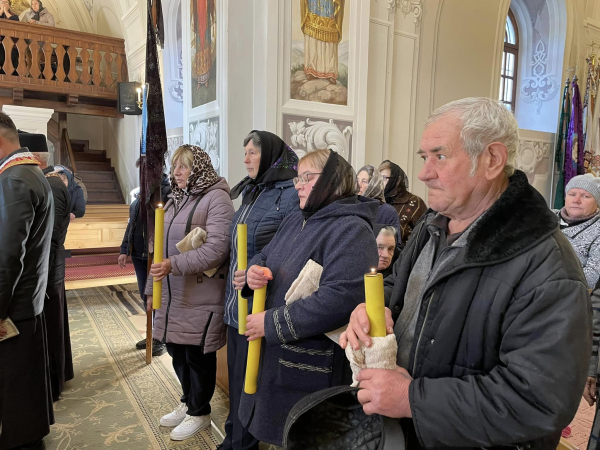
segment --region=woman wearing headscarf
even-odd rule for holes
[[[69,192],[71,203],[71,219],[83,217],[86,210],[86,201],[84,196],[84,192],[81,186],[78,184],[72,171],[63,166],[56,166],[55,168],[61,173],[65,174],[68,180],[68,185],[67,187]]]
[[[31,0],[31,7],[25,11],[22,15],[21,21],[34,24],[52,26],[50,27],[55,27],[55,20],[52,14],[43,5],[41,0]]]
[[[358,194],[370,198],[377,199],[380,203],[375,223],[383,225],[388,225],[395,228],[396,230],[400,230],[400,223],[398,215],[395,208],[385,202],[384,193],[385,188],[382,175],[371,165],[365,165],[357,174]]]
[[[388,160],[382,162],[378,169],[384,180],[385,189],[384,193],[385,201],[394,207],[398,214],[400,223],[400,232],[402,245],[404,246],[408,240],[413,229],[417,222],[427,209],[425,202],[419,197],[413,194],[408,191],[409,187],[408,178],[405,172],[396,164]]]
[[[364,300],[364,274],[376,266],[378,259],[372,225],[377,213],[378,202],[356,195],[356,177],[351,165],[333,150],[320,150],[306,154],[298,163],[298,177],[294,180],[302,211],[286,217],[272,241],[250,261],[244,295],[267,285],[266,311],[262,313],[248,316],[246,336],[251,340],[264,338],[256,395],[243,394],[239,413],[242,423],[248,424],[250,433],[259,440],[281,446],[284,427],[288,414],[297,401],[309,394],[329,387],[349,383],[351,378],[349,365],[342,349],[324,334],[338,329],[348,321],[353,308]],[[316,265],[322,268],[317,290],[309,295],[291,302],[285,302],[286,295],[302,270]]]
[[[393,273],[393,266],[400,254],[400,249],[398,245],[398,234],[396,228],[389,226],[384,226],[377,224],[374,228],[376,239],[379,259],[377,268],[378,272],[382,274],[384,279]]]
[[[242,195],[242,204],[235,214],[230,231],[231,250],[229,274],[225,299],[225,320],[228,338],[227,351],[230,411],[225,426],[226,437],[218,449],[227,450],[251,450],[258,449],[258,442],[239,421],[238,415],[239,403],[243,388],[246,365],[248,344],[247,338],[238,332],[238,290],[242,289],[245,283],[245,271],[238,270],[237,225],[246,223],[248,236],[247,256],[249,261],[271,241],[284,218],[290,214],[299,211],[299,201],[297,192],[294,188],[293,178],[297,176],[298,158],[295,152],[277,136],[269,132],[253,130],[244,140],[244,161],[248,174],[241,182],[232,189],[231,198],[235,199]],[[247,308],[252,311],[252,301]]]
[[[154,336],[165,343],[183,391],[180,404],[172,412],[160,418],[160,425],[174,428],[170,434],[172,440],[184,440],[210,426],[211,399],[215,389],[216,377],[216,352],[225,345],[226,337],[223,320],[224,308],[223,300],[228,269],[226,262],[229,255],[229,230],[234,212],[226,180],[218,176],[207,153],[196,146],[184,145],[174,152],[171,169],[171,195],[165,206],[164,262],[152,265],[146,286],[148,309],[152,306],[153,280],[162,280],[162,308],[155,311],[154,326]],[[176,245],[198,227],[206,233],[205,243],[181,254]]]

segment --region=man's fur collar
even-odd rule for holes
[[[509,186],[501,196],[476,224],[470,234],[466,248],[466,263],[484,263],[499,262],[513,257],[536,245],[558,229],[558,218],[548,207],[544,199],[539,192],[529,184],[526,175],[521,171],[516,170],[509,180]]]

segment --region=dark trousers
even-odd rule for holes
[[[217,363],[216,362],[216,351],[204,355],[202,346],[173,344],[167,342],[166,347],[169,354],[172,358],[173,366],[182,387],[183,395],[181,398],[181,402],[186,404],[188,408],[187,414],[191,416],[200,416],[209,415],[211,411],[210,401],[215,391]]]
[[[147,280],[148,272],[148,259],[132,256],[132,260],[134,267],[141,297],[145,308],[146,308],[146,295],[144,294]]]
[[[227,353],[229,384],[229,394],[230,410],[225,425],[226,436],[223,442],[224,449],[243,450],[258,450],[259,441],[255,439],[241,423],[239,419],[238,412],[245,379],[248,346],[247,337],[239,334],[238,329],[228,326],[227,329]]]

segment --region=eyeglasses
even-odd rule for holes
[[[298,176],[293,179],[294,185],[300,183],[303,185],[305,185],[310,182],[309,176],[315,175],[319,175],[322,173],[306,173]]]

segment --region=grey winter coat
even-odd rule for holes
[[[413,379],[408,392],[413,419],[404,421],[408,448],[463,449],[483,448],[489,449],[510,448],[553,449],[557,447],[561,431],[575,415],[581,399],[590,360],[592,335],[590,299],[585,278],[573,249],[558,227],[556,216],[548,209],[542,196],[530,186],[524,173],[517,171],[510,179],[508,188],[490,209],[470,229],[466,244],[457,251],[453,260],[428,281],[419,311],[408,367]],[[422,225],[431,212],[419,222],[394,268],[394,274],[385,280],[385,293],[394,321],[398,320],[412,267],[431,236]]]
[[[207,232],[207,242],[197,249],[181,254],[175,246],[184,238],[188,218],[200,196],[184,197],[181,205],[177,211],[171,198],[165,206],[165,250],[164,257],[171,259],[172,273],[163,280],[162,297],[162,307],[155,312],[154,329],[155,338],[161,340],[165,338],[168,343],[203,346],[205,353],[213,352],[224,346],[226,341],[225,325],[223,321],[226,280],[228,269],[229,243],[229,230],[234,211],[233,205],[229,196],[229,188],[225,178],[205,190],[193,215],[191,230],[200,227]],[[153,279],[149,276],[146,289],[146,295],[153,295]],[[213,277],[208,277],[202,272],[217,267],[219,268]]]
[[[587,221],[580,224],[568,227],[562,229],[562,231],[570,242],[583,267],[589,289],[593,289],[600,278],[600,215],[596,215]],[[560,218],[560,210],[553,210],[554,213]]]
[[[55,27],[55,20],[53,16],[46,7],[40,13],[40,18],[35,23],[39,25],[44,25],[48,26]],[[29,22],[33,17],[34,13],[32,9],[30,8],[23,13],[22,17],[21,22]]]

